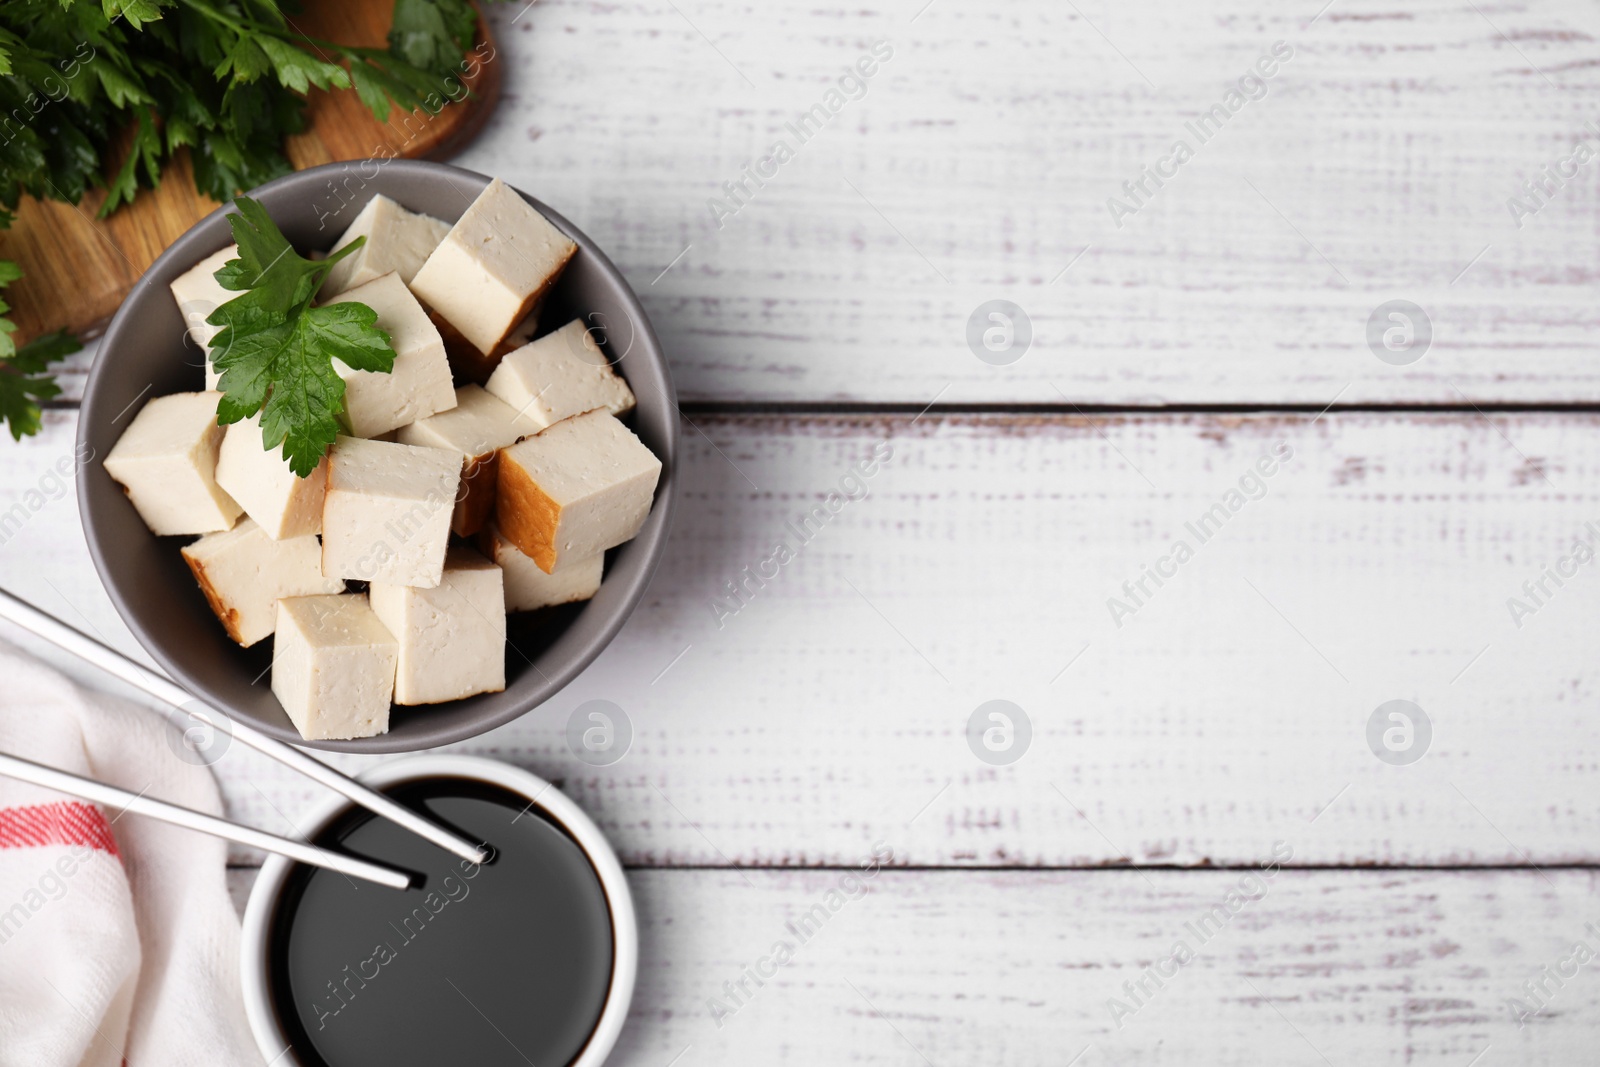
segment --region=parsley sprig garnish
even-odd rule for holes
[[[211,359],[221,374],[218,422],[227,425],[261,412],[262,445],[269,450],[282,445],[282,454],[299,477],[309,476],[338,434],[346,384],[332,363],[336,359],[354,370],[392,372],[395,354],[387,334],[376,327],[377,313],[356,301],[314,307],[310,304],[331,267],[363,244],[360,237],[326,259],[314,262],[299,255],[257,201],[239,196],[229,220],[240,253],[214,274],[223,288],[242,293],[217,308],[206,321],[223,328],[211,341]]]

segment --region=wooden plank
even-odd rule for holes
[[[1232,914],[1227,894],[1241,890],[1242,872],[882,872],[837,907],[804,942],[788,929],[839,890],[843,872],[630,871],[642,932],[640,978],[628,1026],[614,1062],[652,1067],[678,1063],[1020,1064],[1411,1065],[1567,1065],[1586,1061],[1600,1033],[1600,990],[1590,964],[1550,988],[1547,1007],[1520,1029],[1506,1001],[1526,997],[1521,985],[1560,965],[1580,939],[1593,951],[1595,872],[1419,872],[1283,871],[1245,886]],[[781,939],[795,946],[786,966],[763,963]],[[1195,955],[1175,973],[1167,961],[1181,939]],[[772,974],[757,987],[743,972],[758,967]],[[1144,972],[1157,964],[1169,972],[1159,987]],[[1149,993],[1135,1000],[1123,985],[1143,981]],[[743,979],[750,995],[723,990]],[[1113,997],[1132,1010],[1112,1016]],[[712,997],[732,1013],[713,1016]]]
[[[906,863],[972,865],[1228,864],[1250,861],[1286,838],[1302,863],[1414,865],[1596,862],[1600,827],[1592,752],[1600,747],[1591,620],[1600,609],[1600,581],[1583,565],[1517,626],[1506,606],[1600,521],[1594,466],[1600,423],[1593,415],[1281,417],[709,419],[686,425],[681,516],[653,590],[611,648],[574,684],[540,710],[458,749],[509,760],[563,783],[635,865],[808,865],[847,862],[878,837],[895,840]],[[89,568],[70,498],[48,504],[0,550],[0,582],[127,642]],[[306,785],[238,748],[217,765],[235,815],[282,831],[315,799]],[[612,766],[586,766],[566,744],[567,721],[589,700],[613,701],[633,723],[633,747]],[[1367,742],[1367,723],[1381,704],[1414,700],[1433,723],[1425,758],[1407,767],[1381,762]],[[1020,705],[1033,725],[1031,745],[1014,765],[983,763],[966,742],[969,718],[997,698]],[[46,437],[20,445],[0,469],[0,515],[69,447],[72,413],[54,413]],[[1195,555],[1118,626],[1107,604],[1182,538]],[[722,588],[746,566],[760,571],[782,537],[796,554],[730,609]],[[1224,505],[1262,455],[1292,448],[1259,499]],[[858,483],[866,492],[799,543],[793,525]],[[1216,505],[1228,516],[1206,544],[1186,529]],[[894,455],[859,483],[849,477],[885,441]]]
[[[520,185],[560,209],[606,248],[638,289],[674,360],[681,395],[690,400],[1014,401],[1131,404],[1241,402],[1568,401],[1600,399],[1592,339],[1599,324],[1591,239],[1600,210],[1587,167],[1519,228],[1506,202],[1584,138],[1599,74],[1589,58],[1599,23],[1576,2],[1476,5],[1436,0],[1398,6],[1377,0],[1281,5],[1255,1],[974,5],[910,2],[890,10],[723,0],[655,6],[568,0],[491,11],[508,54],[506,98],[484,137],[457,161]],[[1432,351],[1410,367],[1389,366],[1367,349],[1366,322],[1378,305],[1400,297],[1422,306],[1432,323]],[[967,347],[967,321],[980,304],[1000,297],[1020,304],[1032,321],[1033,348],[1011,367],[985,365]],[[895,54],[819,135],[802,145],[787,129],[880,37]],[[1294,47],[1259,100],[1248,104],[1206,145],[1185,131],[1279,39]],[[1114,226],[1106,203],[1184,137],[1196,153],[1137,215]],[[796,153],[719,228],[707,203],[782,137]],[[595,55],[605,56],[606,92],[595,92]]]

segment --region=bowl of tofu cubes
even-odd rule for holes
[[[82,403],[80,505],[87,541],[103,582],[130,629],[159,664],[202,702],[281,739],[309,746],[371,752],[411,751],[457,741],[505,723],[548,700],[603,651],[640,600],[665,547],[673,500],[678,411],[667,363],[636,295],[600,249],[561,216],[500,180],[438,163],[392,160],[316,167],[274,181],[201,221],[155,262],[115,316],[99,348]],[[258,238],[237,228],[256,209],[304,275],[297,297],[305,331],[380,331],[394,355],[387,369],[361,369],[330,358],[344,396],[327,401],[327,354],[318,375],[288,366],[316,348],[301,335],[274,341],[276,376],[261,386],[265,326],[228,304],[271,272]],[[283,413],[326,401],[330,443],[297,435]],[[218,415],[257,388],[255,413]]]

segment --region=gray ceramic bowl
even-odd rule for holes
[[[203,389],[201,352],[185,339],[184,321],[167,285],[196,262],[233,242],[222,209],[206,217],[158,258],[118,310],[100,344],[83,397],[78,436],[81,454],[92,456],[78,483],[79,502],[86,538],[101,579],[129,628],[163,668],[204,702],[281,739],[320,748],[370,752],[412,751],[457,741],[506,723],[549,699],[586,667],[614,637],[640,599],[665,548],[674,503],[678,420],[675,390],[659,343],[632,289],[600,249],[565,219],[525,193],[525,198],[580,246],[541,313],[541,333],[581,315],[602,333],[611,359],[635,392],[639,404],[629,424],[664,465],[653,509],[637,538],[610,552],[599,595],[583,604],[509,616],[506,691],[438,705],[394,708],[388,734],[338,742],[303,742],[268,687],[271,640],[243,650],[230,641],[209,609],[178,550],[189,538],[156,538],[100,464],[147,396]],[[384,194],[408,208],[454,222],[490,179],[443,163],[391,160],[332,164],[287,175],[252,192],[300,251],[327,249],[373,195]]]

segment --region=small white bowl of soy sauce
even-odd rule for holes
[[[360,775],[361,780],[493,852],[490,862],[475,866],[336,796],[311,812],[301,825],[311,842],[413,873],[412,888],[394,890],[274,856],[267,859],[252,890],[244,920],[241,962],[246,1015],[264,1058],[276,1067],[393,1067],[450,1063],[550,1067],[598,1067],[612,1051],[627,1015],[637,972],[638,935],[633,905],[621,865],[594,823],[563,794],[535,775],[496,761],[463,756],[425,755],[388,762]]]

